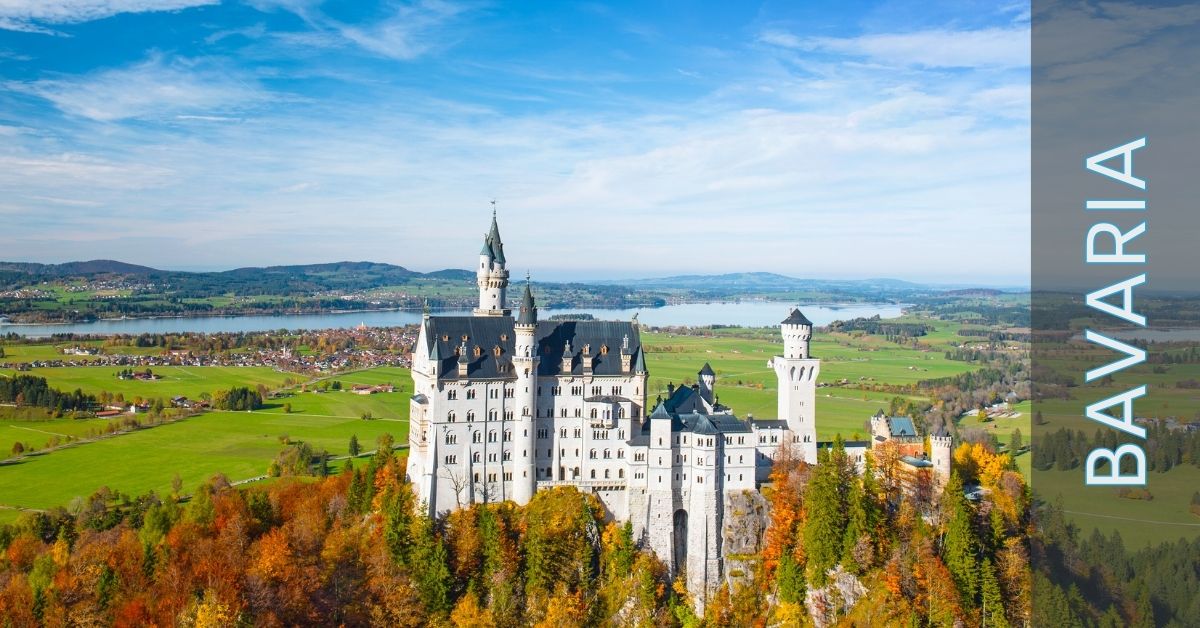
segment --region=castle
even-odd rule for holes
[[[479,305],[470,316],[424,316],[412,356],[413,393],[407,475],[432,516],[474,503],[510,500],[525,505],[537,489],[567,485],[597,495],[615,521],[631,521],[635,537],[667,564],[673,575],[683,573],[699,604],[725,579],[722,526],[731,496],[755,490],[767,479],[780,447],[790,442],[808,463],[817,463],[817,442],[815,403],[820,361],[809,353],[813,324],[796,308],[781,323],[784,353],[768,361],[779,381],[777,420],[741,419],[717,400],[715,371],[705,363],[694,386],[672,387],[649,408],[648,371],[636,321],[541,321],[528,282],[515,317],[506,307],[509,275],[495,214],[477,262]],[[873,440],[846,443],[848,456],[860,463],[873,442],[906,437],[873,423]],[[949,476],[950,440],[933,439],[933,462],[913,459]]]

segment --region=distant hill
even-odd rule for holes
[[[70,262],[59,264],[47,264],[16,262],[0,262],[0,270],[35,275],[58,277],[82,275],[116,274],[123,275],[144,275],[164,272],[148,267],[111,260],[91,260]]]

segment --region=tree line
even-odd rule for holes
[[[45,378],[31,375],[15,375],[11,377],[0,377],[0,403],[8,403],[20,406],[31,406],[45,408],[60,414],[70,411],[81,410],[89,410],[96,405],[95,396],[85,394],[79,389],[69,393],[51,387]]]

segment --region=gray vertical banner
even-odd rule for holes
[[[1032,61],[1032,241],[1034,424],[1032,485],[1037,506],[1031,545],[1034,626],[1200,626],[1200,280],[1200,160],[1200,5],[1190,3],[1037,1],[1033,2]]]

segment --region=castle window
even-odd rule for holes
[[[697,476],[696,480],[697,482],[702,484],[703,482],[703,477],[701,476]]]
[[[447,433],[445,436],[445,444],[451,445],[456,444],[457,440],[457,435],[453,433]]]
[[[581,436],[581,428],[575,428],[574,431],[574,437],[576,438],[580,438]]]
[[[481,462],[481,456],[480,452],[474,452],[472,458],[473,462],[477,463]]]
[[[590,418],[595,419],[596,419],[598,415],[598,411],[595,407],[590,410]]]
[[[618,449],[617,454],[617,458],[619,459],[623,459],[624,457],[624,453],[623,449]]]
[[[537,439],[546,439],[548,436],[548,430],[545,428],[539,428],[537,431]]]
[[[595,449],[591,449],[589,453],[589,458],[592,459],[596,459],[597,457],[597,453]]]
[[[581,417],[582,413],[582,409],[580,408],[576,408],[574,412],[574,415],[576,418]]]
[[[456,400],[457,398],[457,390],[455,389],[451,389],[447,391],[447,399],[450,400]]]
[[[500,346],[496,345],[493,349],[494,356],[498,357],[502,354],[502,350]]]
[[[742,464],[744,459],[744,457],[740,455],[739,456],[739,464]]]
[[[596,471],[597,470],[593,469],[591,470],[590,471],[590,478],[592,479],[596,479]]]
[[[604,474],[604,478],[606,479],[610,479],[610,471],[609,469],[605,469]]]
[[[624,407],[620,406],[618,406],[617,413],[618,418],[621,419],[625,418],[625,411]]]
[[[480,431],[476,431],[472,433],[472,443],[478,443],[482,442],[482,435]]]
[[[503,461],[510,461],[511,459],[511,451],[504,451],[503,454]]]
[[[500,340],[502,341],[506,341],[509,339],[508,338],[507,334],[501,334],[500,336]]]
[[[480,357],[482,354],[482,349],[480,346],[476,345],[473,350],[474,356],[475,357]]]
[[[611,454],[610,450],[606,449],[605,449],[603,455],[605,459],[609,459],[611,458]]]
[[[602,345],[600,350],[600,354],[605,356],[608,352],[608,346],[606,345]]]
[[[466,397],[468,400],[475,399],[476,397],[476,392],[473,388],[468,388],[466,392]]]
[[[456,464],[457,460],[456,455],[447,455],[444,459],[445,464]]]
[[[461,338],[462,341],[465,342],[469,339],[469,336],[467,335],[462,335]]]
[[[624,479],[624,472],[623,468],[619,468],[621,469],[618,469],[618,478],[620,479]]]
[[[467,422],[469,423],[474,422],[475,417],[475,413],[472,411],[468,411],[466,417]]]
[[[560,436],[564,438],[567,436],[567,427],[566,429],[565,427],[560,429]]]
[[[504,472],[503,477],[504,481],[511,481],[512,479],[512,473],[510,472]]]
[[[491,421],[495,420],[497,417],[497,411],[495,410],[490,410],[488,414],[488,420]]]
[[[507,430],[503,433],[503,441],[505,442],[509,442],[512,440],[511,435],[511,431]]]
[[[492,463],[497,462],[497,454],[495,453],[490,453],[488,457],[488,461]]]
[[[447,334],[443,334],[441,338],[443,342],[447,342],[449,341],[449,337]]]
[[[457,422],[456,421],[456,416],[455,412],[452,411],[448,413],[447,417],[447,421],[451,423]]]
[[[496,432],[495,430],[491,430],[488,434],[488,443],[492,443],[496,442]]]

